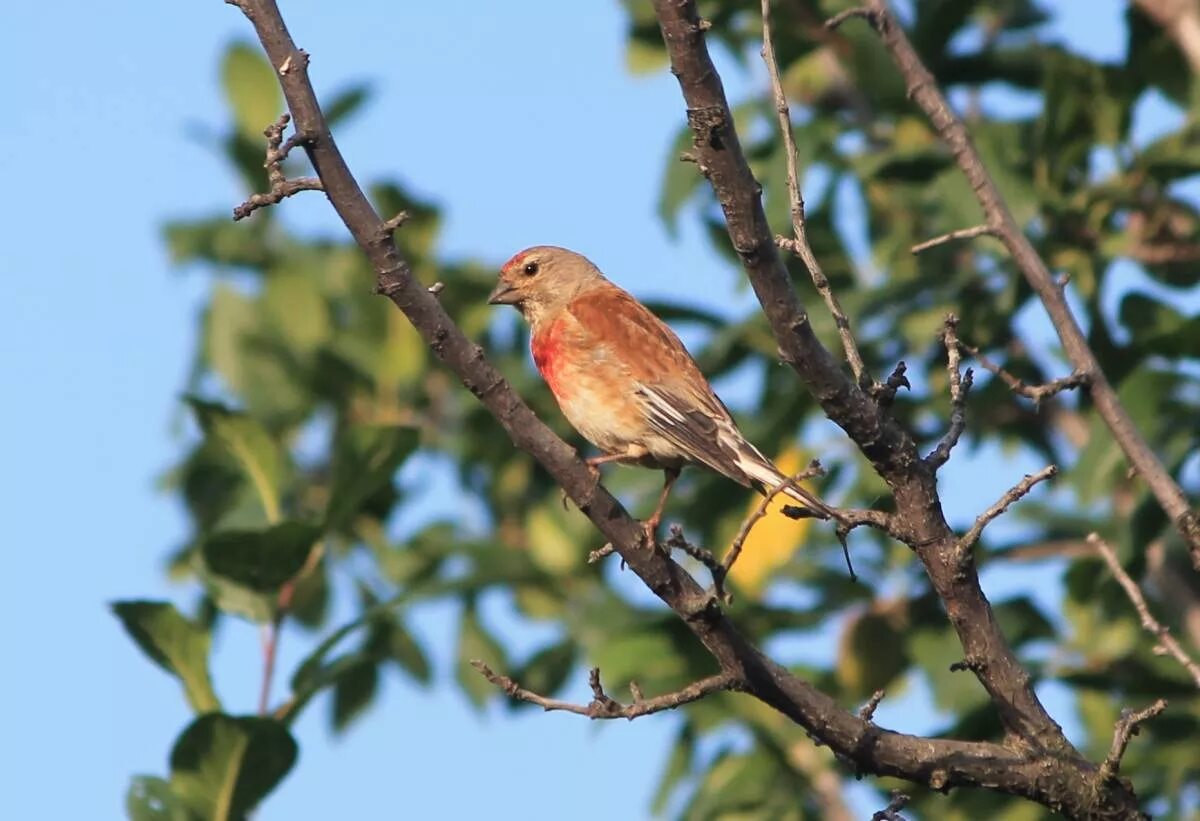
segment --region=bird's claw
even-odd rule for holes
[[[643,522],[643,546],[650,550],[656,550],[659,546],[657,539],[657,532],[660,522],[660,518],[652,518]]]

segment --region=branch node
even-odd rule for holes
[[[236,222],[249,216],[256,210],[279,203],[284,199],[304,190],[325,190],[320,179],[307,177],[292,179],[287,178],[281,166],[293,148],[310,144],[313,138],[306,134],[297,133],[285,142],[282,135],[291,120],[290,113],[284,112],[275,122],[264,129],[264,135],[267,139],[267,149],[264,163],[270,188],[266,193],[255,193],[233,210],[233,217]]]
[[[873,716],[879,705],[886,694],[884,689],[878,689],[872,695],[866,703],[859,709],[858,714],[859,718],[865,721],[873,723]]]
[[[946,433],[935,448],[923,461],[935,472],[946,463],[965,430],[966,424],[966,402],[973,383],[973,371],[968,367],[965,372],[960,372],[960,345],[957,335],[958,317],[952,313],[945,317],[942,330],[940,335],[947,352],[947,370],[949,377],[951,406],[950,423]]]
[[[1167,706],[1167,700],[1160,698],[1151,705],[1141,710],[1135,711],[1128,708],[1123,708],[1115,726],[1113,740],[1108,754],[1098,770],[1101,782],[1113,781],[1119,773],[1120,764],[1131,738],[1139,734],[1141,724],[1163,712]]]
[[[969,656],[959,661],[952,663],[948,668],[950,672],[956,672],[969,671],[977,674],[986,668],[987,664],[985,660],[981,658],[973,656]]]
[[[439,295],[445,288],[445,283],[438,281],[430,285],[427,289],[429,293],[435,296]]]
[[[410,216],[408,211],[402,210],[381,224],[381,230],[386,236],[390,236],[401,227],[409,220]]]
[[[887,378],[883,384],[874,386],[871,394],[878,404],[884,408],[889,407],[893,402],[900,388],[904,388],[911,391],[911,385],[906,376],[907,367],[905,361],[899,361],[892,372]]]

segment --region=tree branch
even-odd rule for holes
[[[1089,379],[1089,391],[1098,412],[1129,461],[1146,483],[1189,547],[1194,567],[1200,572],[1200,513],[1190,508],[1187,497],[1142,437],[1102,370],[1066,300],[1065,295],[1020,227],[974,146],[964,123],[951,109],[934,78],[922,62],[900,24],[893,18],[886,0],[867,0],[868,16],[906,84],[908,95],[924,112],[953,155],[982,208],[989,231],[1005,245],[1019,270],[1043,303],[1075,372]]]
[[[693,156],[711,184],[725,218],[730,239],[774,333],[782,359],[790,364],[832,421],[842,427],[894,491],[897,511],[893,516],[894,529],[918,554],[969,658],[977,659],[974,672],[989,694],[1016,747],[1046,755],[1042,764],[1078,773],[1081,780],[1052,787],[1044,779],[1026,786],[1029,796],[1069,814],[1085,816],[1102,810],[1136,813],[1136,797],[1123,785],[1096,785],[1095,768],[1074,749],[1033,692],[1030,679],[1013,654],[984,595],[973,562],[959,563],[955,549],[958,541],[943,517],[933,470],[920,459],[911,436],[840,369],[816,337],[779,258],[762,207],[760,190],[743,155],[720,78],[708,53],[702,25],[693,0],[653,0],[671,65],[688,107],[688,122],[693,134]],[[924,774],[918,781],[944,788],[951,783],[945,771]]]
[[[770,18],[771,0],[761,0],[761,11],[763,30],[763,43],[761,54],[768,72],[785,153],[791,217],[794,239],[776,237],[776,243],[799,256],[809,273],[814,285],[834,319],[846,358],[857,383],[861,386],[873,388],[875,384],[873,377],[867,373],[851,329],[850,322],[842,308],[808,241],[805,220],[805,206],[799,179],[797,148],[794,139],[789,108],[782,84],[774,51]]]
[[[738,205],[724,201],[735,242],[789,361],[829,412],[856,440],[872,461],[899,479],[896,492],[907,540],[915,544],[967,650],[977,646],[988,663],[980,678],[1000,710],[1002,718],[1021,740],[1006,745],[911,736],[884,730],[842,709],[833,699],[773,661],[747,641],[694,579],[659,551],[642,549],[642,528],[596,480],[577,454],[534,415],[486,358],[446,314],[436,297],[417,281],[341,156],[308,79],[307,63],[289,35],[274,0],[236,0],[253,25],[280,82],[298,129],[308,137],[305,148],[332,204],[376,271],[378,289],[404,313],[435,354],[497,419],[516,445],[532,455],[552,476],[654,594],[666,603],[714,657],[722,673],[741,683],[747,691],[801,725],[859,771],[900,777],[940,789],[975,784],[1030,798],[1083,818],[1135,808],[1137,799],[1122,785],[1097,785],[1095,767],[1077,756],[1038,702],[997,627],[972,567],[955,570],[943,554],[954,541],[936,503],[933,477],[917,466],[911,438],[851,382],[817,341],[792,292],[763,217],[758,193],[737,143],[718,78],[703,45],[702,28],[690,2],[655,0],[675,69],[687,91],[697,79],[690,72],[708,67],[707,84],[719,93],[712,106],[694,106],[689,116],[708,160],[717,159],[714,187],[731,165],[741,169],[729,193]],[[1030,754],[1046,750],[1055,754],[1048,758]]]
[[[1112,547],[1095,532],[1088,536],[1087,541],[1105,562],[1133,605],[1139,617],[1142,627],[1156,639],[1156,644],[1153,650],[1157,655],[1170,655],[1187,671],[1198,689],[1200,686],[1200,664],[1190,657],[1166,626],[1157,621],[1151,613],[1140,588],[1123,568]]]
[[[592,668],[589,674],[589,684],[593,693],[593,699],[587,706],[550,698],[524,688],[511,678],[497,673],[480,660],[471,660],[471,664],[491,683],[501,689],[512,698],[541,706],[546,711],[565,711],[588,717],[594,720],[623,719],[632,720],[642,716],[677,708],[716,692],[741,689],[744,685],[732,674],[720,673],[692,683],[674,692],[647,699],[643,697],[635,682],[630,685],[634,698],[632,703],[624,705],[608,696],[601,685],[599,668]]]

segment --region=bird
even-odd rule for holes
[[[664,471],[664,484],[653,514],[644,521],[645,534],[652,545],[672,488],[684,465],[701,465],[765,496],[778,489],[804,506],[799,514],[820,519],[838,518],[835,511],[788,478],[745,437],[676,333],[636,298],[610,280],[587,257],[562,247],[540,244],[515,253],[501,268],[498,282],[487,298],[490,305],[513,305],[530,325],[530,347],[534,363],[570,424],[601,453],[585,461],[599,479],[599,465],[614,462]]]

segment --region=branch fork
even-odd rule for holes
[[[256,210],[276,204],[298,192],[310,190],[325,190],[322,181],[316,177],[287,178],[281,165],[295,147],[310,145],[314,137],[299,130],[284,142],[282,135],[291,120],[290,114],[285,112],[262,132],[267,139],[266,158],[264,164],[268,176],[269,190],[265,193],[256,193],[234,209],[233,214],[235,222],[248,217]]]

